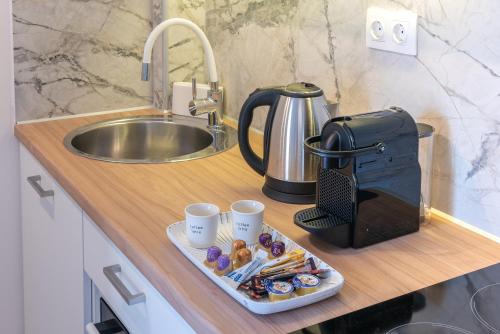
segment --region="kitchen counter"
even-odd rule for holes
[[[393,298],[484,267],[500,262],[500,244],[439,217],[423,226],[419,232],[358,250],[340,249],[313,238],[306,232],[293,224],[293,214],[306,206],[284,204],[265,197],[260,190],[264,180],[244,162],[237,147],[212,157],[180,163],[144,165],[116,164],[92,160],[74,155],[64,148],[63,139],[66,134],[77,127],[97,121],[139,114],[156,114],[151,110],[79,117],[45,122],[16,125],[15,135],[116,245],[138,268],[187,322],[199,333],[280,333],[289,332]],[[265,221],[320,257],[344,275],[346,284],[337,296],[300,309],[266,316],[252,314],[215,285],[188,261],[166,237],[165,228],[170,224],[183,219],[184,206],[194,202],[212,202],[226,212],[232,202],[239,199],[255,199],[266,204]]]

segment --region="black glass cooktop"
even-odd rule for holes
[[[424,334],[500,334],[500,263],[421,290],[330,320],[292,333],[295,334],[334,334],[353,333]]]

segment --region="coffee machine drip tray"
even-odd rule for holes
[[[298,226],[304,229],[314,235],[320,236],[323,239],[340,247],[348,247],[352,244],[351,224],[343,219],[317,207],[302,210],[296,213],[294,217],[294,223]]]

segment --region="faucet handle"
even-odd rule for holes
[[[192,80],[192,97],[194,101],[197,97],[197,90],[196,77],[193,77]]]

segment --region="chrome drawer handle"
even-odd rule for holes
[[[40,183],[41,179],[41,175],[34,175],[36,176],[31,176],[27,178],[28,183],[30,184],[41,198],[48,197],[53,197],[54,195],[54,191],[52,190],[47,190],[43,189]]]
[[[139,303],[145,302],[146,298],[145,293],[132,294],[124,284],[119,278],[117,274],[121,272],[121,266],[118,264],[102,268],[104,274],[122,297],[128,305],[133,305]]]

